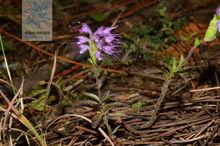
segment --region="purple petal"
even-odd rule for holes
[[[103,59],[102,55],[100,51],[97,51],[95,54],[97,59],[100,61]]]
[[[220,7],[218,7],[216,11],[216,14],[220,16]]]
[[[79,29],[80,33],[92,34],[92,32],[89,26],[85,23],[83,23],[83,24],[80,30]]]
[[[94,35],[103,35],[103,33],[104,27],[103,26],[99,27],[95,32]]]
[[[103,33],[108,34],[110,34],[112,30],[116,28],[117,27],[106,27],[103,31]]]
[[[218,21],[217,24],[217,28],[220,33],[220,21]]]
[[[98,41],[96,44],[96,45],[99,50],[103,50],[103,42],[102,41]]]
[[[109,55],[112,55],[114,52],[114,47],[112,46],[104,46],[103,49],[104,47],[104,52]]]
[[[90,46],[89,48],[89,45],[83,45],[83,44],[79,46],[80,48],[80,49],[79,53],[82,54],[88,50],[89,50]]]
[[[78,43],[78,45],[89,42],[89,38],[88,38],[84,36],[79,36],[77,37],[78,39],[77,45]]]
[[[105,41],[108,43],[110,43],[114,41],[115,40],[115,36],[111,35],[107,35],[106,37],[105,35]]]
[[[100,41],[101,37],[99,34],[95,34],[94,32],[93,40],[97,43]]]

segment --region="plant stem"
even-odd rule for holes
[[[193,45],[195,46],[191,47],[190,51],[189,52],[185,58],[185,63],[188,62],[189,59],[192,55],[195,50],[198,46]],[[202,40],[201,44],[204,44],[205,42],[206,41]]]
[[[152,127],[156,120],[158,111],[159,111],[162,104],[164,100],[166,94],[168,90],[168,87],[171,81],[171,78],[170,78],[166,80],[163,85],[161,94],[160,95],[159,99],[158,99],[156,104],[155,107],[155,108],[152,115],[151,116],[147,124],[141,125],[140,129],[141,127],[141,129],[148,128]]]

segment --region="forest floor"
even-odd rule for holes
[[[89,145],[93,146],[110,145],[120,146],[127,145],[147,145],[151,146],[164,145],[220,145],[220,88],[219,84],[220,70],[220,50],[220,42],[218,36],[214,41],[200,45],[182,68],[181,72],[169,79],[166,76],[169,69],[170,62],[179,60],[181,55],[186,56],[193,46],[195,38],[203,38],[210,21],[215,13],[220,0],[172,0],[165,2],[157,0],[79,0],[53,1],[53,41],[40,42],[22,41],[21,36],[21,17],[22,6],[21,1],[0,1],[0,32],[7,60],[7,65],[2,50],[0,57],[0,145],[63,145],[74,146]],[[88,54],[80,55],[76,43],[76,37],[82,23],[87,23],[94,30],[100,26],[106,26],[117,25],[116,32],[120,34],[120,53],[117,57],[103,61],[101,65],[100,83],[98,88],[93,72],[93,68],[87,60]],[[9,72],[10,72],[12,80],[10,80]],[[158,105],[158,99],[162,101]]]

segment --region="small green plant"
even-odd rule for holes
[[[57,100],[58,97],[56,97],[53,95],[48,95],[47,97],[47,89],[45,89],[45,87],[47,84],[47,82],[41,82],[41,85],[37,88],[31,91],[30,96],[34,98],[31,102],[29,106],[34,109],[38,111],[42,111],[41,112],[45,110],[44,108],[46,108],[47,111],[48,104],[49,105],[53,102]],[[55,86],[56,91],[54,92],[60,92],[64,90],[65,86],[64,86],[62,78],[59,78],[59,79],[55,81],[52,85],[53,85],[54,88]],[[65,96],[64,94],[63,96]],[[45,101],[46,99],[46,103]]]
[[[186,62],[185,63],[185,59],[183,55],[181,55],[179,60],[178,60],[174,57],[172,57],[166,60],[168,61],[165,62],[165,66],[167,70],[166,70],[165,74],[165,78],[168,80],[169,80],[173,77],[179,75],[177,76],[182,76],[182,68]]]
[[[205,35],[203,39],[200,39],[196,38],[193,46],[185,58],[184,58],[182,54],[180,58],[177,62],[177,59],[173,57],[170,59],[165,63],[165,68],[166,66],[167,70],[165,74],[165,81],[162,87],[162,90],[159,98],[156,103],[154,111],[149,120],[148,123],[145,124],[140,127],[141,129],[144,128],[150,128],[154,123],[156,119],[157,115],[158,112],[163,102],[165,97],[168,90],[168,88],[172,80],[172,78],[178,75],[182,75],[182,70],[183,66],[187,63],[188,60],[192,55],[195,49],[203,43],[213,41],[216,37],[219,30],[220,32],[220,7],[219,7],[216,12],[217,15],[214,15],[213,19],[210,21],[208,29],[206,31]]]
[[[132,104],[132,107],[131,105],[132,109],[136,110],[137,111],[141,110],[145,105],[145,103],[140,101],[137,101],[139,102],[134,102],[136,103]]]
[[[135,26],[132,30],[130,35],[128,35],[124,36],[124,41],[125,43],[123,47],[124,49],[124,55],[122,59],[122,64],[127,65],[132,64],[135,59],[141,60],[144,61],[151,59],[159,50],[166,48],[171,44],[176,42],[180,39],[175,35],[175,31],[183,26],[184,22],[183,18],[176,21],[170,21],[167,17],[166,12],[167,14],[167,9],[166,4],[165,2],[161,2],[156,10],[158,14],[158,21],[159,19],[158,25],[154,26],[154,27],[149,25],[139,24]]]

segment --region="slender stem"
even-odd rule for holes
[[[171,81],[171,79],[167,79],[164,83],[162,89],[162,91],[158,100],[157,99],[157,104],[156,102],[155,108],[152,115],[151,116],[148,122],[140,127],[141,129],[148,128],[152,127],[156,120],[158,111],[159,111],[162,104],[164,100],[166,94],[168,90],[168,87]]]
[[[185,58],[185,62],[188,62],[189,58],[190,58],[197,47],[194,45],[190,50],[186,57]],[[206,41],[202,40],[201,44],[204,44],[205,42]]]
[[[185,62],[187,62],[192,55],[196,48],[197,47],[193,46],[187,55],[185,59]]]

